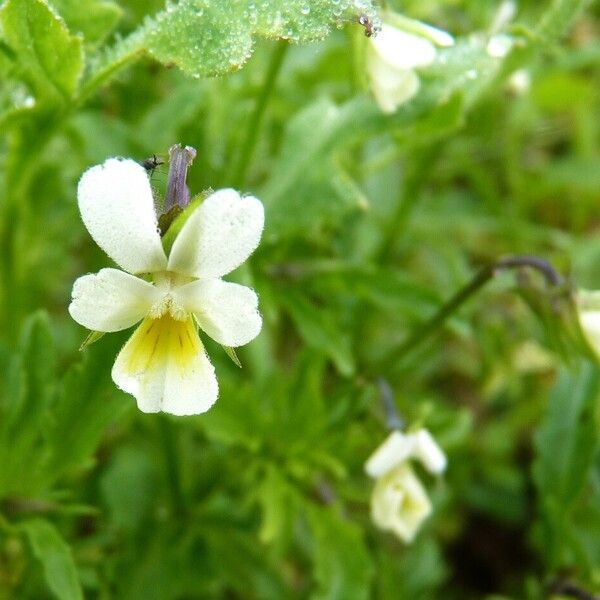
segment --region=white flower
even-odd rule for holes
[[[435,60],[437,51],[436,46],[451,46],[455,41],[448,33],[416,21],[404,18],[399,15],[389,15],[377,34],[369,38],[367,53],[367,71],[374,97],[383,113],[393,113],[403,104],[416,95],[420,86],[420,80],[415,70],[432,64]]]
[[[368,460],[365,466],[366,473],[377,480],[371,498],[371,516],[376,525],[382,529],[391,531],[408,544],[412,541],[422,523],[431,512],[431,504],[425,490],[408,463],[409,459],[418,459],[431,474],[439,474],[445,470],[447,462],[444,453],[427,430],[422,429],[407,435],[396,430],[381,444]]]
[[[421,483],[408,464],[404,463],[377,479],[371,499],[371,516],[375,524],[381,529],[391,531],[406,543],[412,542],[422,523],[430,515],[432,507],[426,492]]]
[[[592,291],[578,290],[575,298],[579,321],[580,326],[588,344],[600,361],[600,291]]]
[[[257,296],[250,288],[219,279],[245,261],[258,245],[264,225],[263,203],[253,197],[242,197],[232,189],[219,190],[208,197],[190,216],[175,239],[169,257],[165,253],[158,230],[152,192],[146,170],[133,160],[110,159],[84,172],[78,187],[78,202],[83,221],[95,242],[124,270],[108,268],[80,277],[74,284],[69,312],[75,321],[93,331],[114,332],[128,328],[142,321],[118,355],[112,370],[112,377],[117,386],[136,397],[139,409],[144,412],[166,412],[177,415],[199,414],[209,409],[218,397],[218,386],[213,367],[206,354],[198,333],[197,326],[220,344],[231,347],[245,345],[259,334],[262,325]]]

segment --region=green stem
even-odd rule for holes
[[[254,111],[249,119],[244,141],[242,145],[237,163],[234,168],[230,183],[235,188],[240,189],[245,182],[246,174],[252,158],[256,145],[263,118],[287,50],[290,45],[286,42],[278,42],[275,47],[273,52],[265,80],[255,106]]]
[[[472,296],[480,290],[500,271],[509,269],[530,268],[537,270],[544,276],[549,285],[558,286],[563,283],[563,279],[555,270],[550,263],[543,259],[533,256],[516,256],[504,258],[482,268],[469,283],[457,292],[428,320],[414,330],[407,339],[385,357],[383,362],[390,364],[396,364],[421,345],[435,333],[445,322],[455,312]]]
[[[186,506],[179,464],[176,439],[174,433],[174,426],[167,416],[162,415],[158,420],[159,431],[165,458],[166,473],[169,485],[173,514],[180,517],[186,514]]]
[[[391,254],[398,236],[419,200],[421,189],[431,171],[431,166],[439,152],[440,145],[433,145],[425,150],[416,160],[412,170],[407,176],[393,213],[385,225],[380,243],[375,253],[375,262],[385,262]]]

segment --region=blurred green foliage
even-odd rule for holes
[[[421,93],[391,117],[382,115],[362,85],[360,12],[376,18],[376,6],[344,0],[185,0],[164,6],[157,0],[3,0],[0,13],[0,598],[239,598],[388,599],[545,598],[600,592],[600,536],[599,373],[575,339],[570,304],[556,297],[536,274],[500,274],[422,344],[398,353],[405,339],[483,266],[507,254],[542,255],[573,281],[592,289],[600,284],[600,185],[600,9],[581,0],[523,0],[507,30],[518,41],[506,57],[493,57],[485,50],[500,2],[489,0],[407,0],[390,6],[455,33],[458,41],[423,72]],[[110,335],[78,354],[85,333],[66,312],[73,279],[108,263],[79,221],[75,189],[82,171],[110,156],[165,156],[170,145],[180,141],[199,150],[188,181],[193,192],[233,185],[262,199],[268,216],[263,243],[248,265],[232,277],[258,289],[265,326],[259,338],[239,351],[241,370],[207,341],[220,381],[220,399],[207,415],[180,419],[139,413],[132,398],[118,391],[110,379],[111,363],[128,333]],[[404,420],[429,428],[450,457],[444,480],[426,482],[436,508],[415,542],[407,547],[370,524],[368,502],[372,483],[363,472],[364,461],[386,435],[378,379],[389,382]],[[165,189],[166,168],[151,175],[154,187]],[[514,71],[525,73],[530,87],[515,86]]]

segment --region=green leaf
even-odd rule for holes
[[[565,509],[577,498],[588,476],[597,444],[596,432],[598,403],[600,388],[600,372],[596,366],[587,362],[574,373],[563,372],[550,396],[546,414],[535,435],[536,460],[534,464],[534,475],[537,488],[543,497],[552,497]]]
[[[534,441],[536,457],[533,467],[534,479],[539,496],[545,542],[544,546],[548,561],[553,567],[557,567],[566,548],[565,533],[569,527],[569,514],[589,479],[598,442],[600,372],[597,366],[590,363],[582,363],[577,371],[562,373],[550,397],[546,414],[535,435]]]
[[[333,26],[355,21],[360,13],[366,13],[372,18],[377,18],[372,2],[366,1],[360,11],[352,0],[340,0],[336,2],[325,0],[232,0],[225,1],[205,0],[181,0],[177,5],[168,5],[166,10],[147,22],[139,35],[150,54],[164,64],[174,64],[192,76],[214,76],[239,69],[252,54],[254,35],[274,39],[287,39],[300,44],[325,38]]]
[[[91,351],[85,354],[82,361],[67,371],[52,414],[53,418],[46,432],[46,441],[51,452],[45,467],[46,480],[50,480],[74,468],[81,468],[95,450],[108,425],[116,420],[130,406],[117,391],[109,379],[110,366],[118,349],[118,339],[114,339],[96,351]]]
[[[330,357],[341,374],[348,376],[354,374],[355,364],[350,345],[350,339],[336,323],[336,318],[333,312],[312,304],[305,297],[289,290],[279,297],[282,303],[289,313],[297,328],[300,335],[308,345]]]
[[[37,519],[24,522],[20,526],[28,538],[34,555],[42,565],[43,570],[48,587],[55,596],[61,600],[83,600],[83,594],[70,548],[53,525],[46,520]]]
[[[55,103],[64,102],[75,95],[83,67],[83,52],[81,39],[70,34],[64,21],[44,0],[8,0],[0,9],[0,26],[4,33],[4,39],[16,56],[16,63],[18,74],[30,87],[34,95]]]
[[[370,584],[373,573],[373,566],[369,555],[365,547],[360,527],[330,510],[309,506],[308,516],[314,539],[314,576],[318,587],[311,597],[315,600],[366,600],[370,595]]]
[[[122,9],[113,2],[105,0],[51,0],[51,3],[66,22],[70,30],[83,35],[86,43],[95,43],[100,41],[104,38],[114,29],[122,14]]]

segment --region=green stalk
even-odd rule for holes
[[[248,125],[237,163],[234,168],[229,184],[238,189],[243,187],[248,169],[255,149],[265,112],[275,86],[276,80],[281,68],[286,53],[289,46],[288,42],[278,42],[273,51],[267,73],[253,112],[248,122]]]
[[[413,331],[406,340],[388,354],[382,361],[386,364],[396,364],[402,360],[421,345],[440,329],[447,319],[451,316],[468,300],[483,288],[498,272],[509,269],[531,268],[540,272],[550,286],[558,286],[563,284],[563,279],[547,261],[538,257],[530,256],[516,256],[504,258],[484,267],[474,276],[472,280],[457,292],[445,303],[439,309],[433,316]]]
[[[177,517],[181,517],[185,515],[187,511],[181,476],[174,426],[168,417],[161,414],[158,420],[159,433],[164,453],[166,472],[171,500],[173,515]]]

